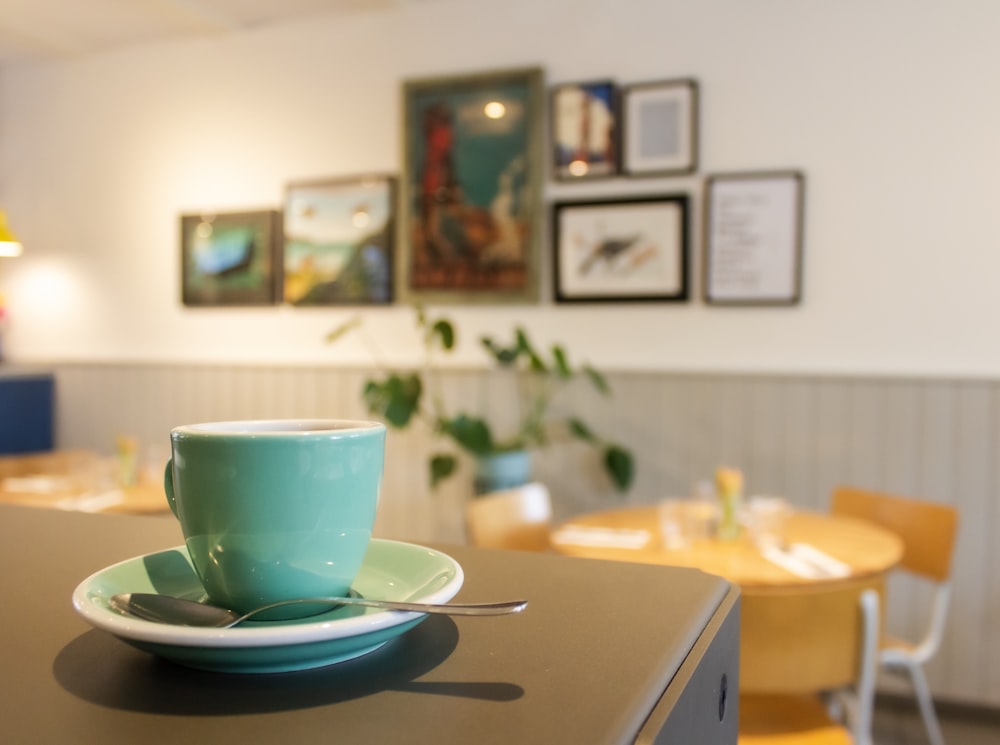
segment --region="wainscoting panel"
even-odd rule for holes
[[[928,669],[932,687],[939,698],[1000,708],[1000,510],[996,496],[1000,475],[1000,382],[810,376],[707,375],[656,373],[609,374],[614,395],[604,399],[580,380],[554,406],[583,418],[599,434],[628,444],[637,454],[637,482],[626,497],[615,494],[589,449],[577,443],[560,444],[536,456],[535,473],[552,491],[557,519],[612,505],[651,503],[665,496],[688,494],[721,463],[744,468],[749,494],[782,494],[804,509],[826,510],[834,486],[849,483],[955,504],[962,510],[952,613],[941,656]],[[170,428],[184,423],[242,418],[301,417],[366,417],[360,394],[366,370],[310,366],[78,363],[53,366],[57,377],[57,442],[59,447],[86,447],[112,453],[117,434],[138,437],[144,460],[159,470],[168,455]],[[388,437],[386,474],[377,530],[380,535],[420,541],[464,542],[462,506],[471,478],[468,466],[434,493],[428,486],[427,458],[442,444],[424,426]],[[498,421],[513,422],[511,379],[493,372],[458,370],[441,374],[437,390],[446,402],[476,407]],[[887,619],[890,627],[916,634],[928,597],[908,578],[892,578]]]

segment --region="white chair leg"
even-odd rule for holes
[[[911,680],[929,740],[932,745],[944,745],[944,740],[935,711],[932,697],[922,667],[917,663],[905,665]]]

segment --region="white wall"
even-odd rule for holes
[[[691,76],[702,86],[700,178],[547,184],[546,199],[690,190],[700,213],[701,175],[724,171],[797,167],[806,173],[805,300],[795,308],[737,309],[706,306],[698,297],[686,304],[563,306],[552,304],[547,256],[544,300],[536,306],[457,308],[466,340],[460,362],[480,360],[473,338],[524,321],[540,341],[563,340],[574,354],[607,368],[723,370],[977,376],[1000,375],[1000,347],[991,336],[1000,310],[998,233],[1000,229],[1000,106],[994,94],[1000,63],[1000,5],[990,0],[844,0],[821,2],[794,0],[439,0],[423,7],[352,13],[229,37],[170,43],[51,64],[15,67],[0,72],[0,202],[26,247],[25,256],[0,265],[0,286],[12,317],[5,348],[11,360],[151,360],[367,362],[362,344],[326,346],[324,332],[354,311],[347,309],[186,309],[179,303],[178,214],[191,211],[279,207],[288,180],[398,170],[401,158],[399,84],[410,77],[539,64],[550,83],[612,76],[621,83]],[[401,307],[367,311],[368,324],[388,358],[412,360],[409,313]],[[700,230],[695,219],[694,264],[701,260]]]

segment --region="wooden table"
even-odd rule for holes
[[[763,591],[807,585],[820,581],[834,581],[839,578],[823,578],[799,576],[766,559],[746,534],[731,542],[711,539],[696,541],[682,548],[667,548],[661,538],[658,506],[650,505],[600,511],[577,516],[555,528],[552,543],[555,550],[566,555],[691,567],[726,578],[746,591]],[[821,513],[794,511],[787,519],[784,532],[787,543],[806,543],[850,566],[850,578],[874,577],[885,573],[901,560],[904,545],[898,536],[876,525],[850,518]],[[638,548],[629,548],[571,544],[557,541],[560,529],[569,526],[645,531],[651,536],[647,544]]]
[[[898,536],[878,526],[851,518],[803,511],[792,512],[783,530],[786,543],[805,543],[840,561],[850,569],[846,576],[801,576],[767,559],[744,531],[736,540],[727,542],[712,538],[699,540],[681,548],[667,548],[661,535],[658,505],[607,510],[581,515],[556,527],[552,533],[552,545],[557,552],[573,556],[698,568],[707,573],[720,576],[740,586],[742,595],[740,630],[740,693],[770,693],[783,690],[787,683],[782,670],[762,661],[770,659],[776,645],[775,617],[787,612],[789,605],[808,603],[821,583],[851,582],[860,590],[870,587],[884,596],[886,575],[903,557],[903,542]],[[579,545],[558,541],[560,530],[569,527],[647,532],[650,538],[644,545],[633,548]],[[795,649],[787,652],[802,659],[798,666],[821,666],[829,664],[828,656],[809,649]]]
[[[169,512],[162,482],[162,474],[146,473],[140,470],[134,484],[120,486],[115,479],[116,460],[88,450],[60,450],[24,455],[0,457],[0,503],[78,511],[137,514],[154,514]]]

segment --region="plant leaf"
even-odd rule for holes
[[[515,343],[518,349],[529,353],[533,351],[531,343],[526,331],[523,327],[517,326],[515,329]]]
[[[480,341],[482,346],[487,350],[500,367],[509,367],[516,361],[521,351],[516,346],[512,348],[507,348],[499,347],[491,337],[481,337]]]
[[[446,319],[440,319],[433,324],[430,330],[431,338],[438,337],[443,349],[450,350],[454,347],[455,341],[455,332],[452,323]]]
[[[453,474],[456,468],[457,462],[455,456],[448,454],[436,454],[431,457],[430,464],[431,487],[435,489],[440,482]]]
[[[582,369],[598,391],[605,396],[610,395],[611,391],[610,387],[605,377],[598,371],[588,364],[585,364]]]
[[[604,465],[616,488],[620,492],[626,492],[630,487],[634,478],[634,461],[631,453],[618,445],[611,445],[604,451]]]
[[[569,429],[571,434],[576,437],[587,442],[596,444],[598,441],[595,435],[583,421],[577,418],[571,418],[568,422]]]
[[[345,335],[355,328],[361,325],[361,317],[356,315],[333,329],[326,335],[325,340],[327,343],[331,343]]]
[[[382,381],[368,381],[363,390],[363,396],[370,412],[382,416],[391,427],[402,428],[407,426],[414,415],[418,411],[422,394],[422,383],[420,378],[415,372],[404,376],[394,373]]]
[[[440,430],[449,436],[461,447],[474,455],[486,454],[493,451],[492,435],[488,424],[483,419],[462,414],[450,419],[442,419],[439,423]]]
[[[485,337],[480,337],[480,344],[490,355],[499,361],[498,356],[498,350],[492,338],[484,336]]]
[[[556,374],[563,379],[569,379],[573,376],[573,372],[569,365],[567,356],[564,348],[560,345],[554,345],[552,348],[552,353],[555,364]]]
[[[383,402],[385,395],[384,391],[386,383],[375,380],[370,380],[365,383],[362,393],[363,398],[370,413],[381,415],[384,409]]]
[[[516,329],[516,350],[528,356],[531,371],[537,373],[548,373],[548,367],[536,351],[523,327],[518,326]]]

